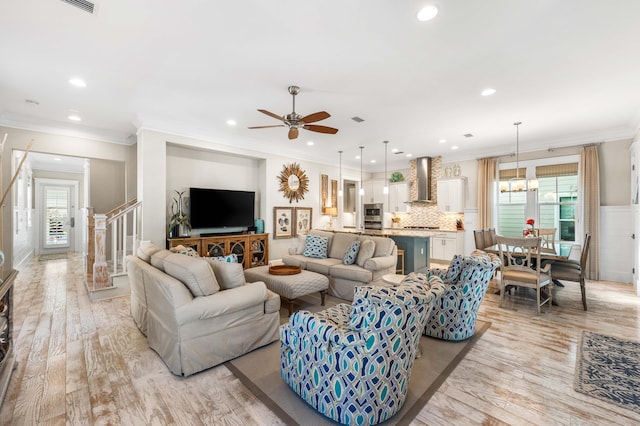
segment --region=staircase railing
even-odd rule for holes
[[[93,209],[88,209],[88,238],[87,275],[91,275],[91,279],[87,281],[92,284],[94,290],[103,290],[113,286],[109,278],[116,275],[126,274],[126,264],[125,259],[128,254],[135,253],[139,236],[139,221],[141,214],[142,202],[132,199],[104,214],[93,213]],[[111,260],[107,263],[107,236],[110,232]]]

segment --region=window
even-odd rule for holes
[[[500,234],[508,236],[521,236],[527,219],[531,218],[535,220],[536,228],[556,228],[555,240],[570,242],[576,241],[576,215],[578,204],[577,192],[578,186],[578,162],[569,163],[536,165],[534,161],[525,168],[521,168],[518,175],[531,177],[535,176],[538,180],[539,187],[538,191],[520,192],[498,192],[497,227]],[[500,169],[500,181],[504,182],[516,175],[516,169]]]

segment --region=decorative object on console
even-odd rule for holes
[[[255,220],[256,233],[260,234],[264,233],[264,220],[260,218],[259,218]]]
[[[309,179],[308,178],[305,171],[301,169],[300,165],[296,163],[291,163],[291,164],[283,166],[283,169],[278,177],[280,184],[279,191],[283,192],[285,198],[288,198],[290,203],[294,200],[297,202],[302,199],[304,199],[304,195],[308,190]]]
[[[273,239],[282,239],[291,238],[294,236],[293,217],[293,213],[294,209],[291,207],[274,207],[274,212],[273,216],[274,220],[274,224]]]
[[[464,230],[464,227],[462,219],[456,219],[456,230]]]
[[[293,99],[293,112],[281,117],[267,110],[259,109],[257,110],[260,112],[283,122],[284,124],[277,125],[259,126],[249,127],[249,129],[256,129],[276,127],[289,127],[288,137],[290,140],[298,138],[300,128],[311,131],[328,134],[334,134],[338,132],[338,129],[326,126],[309,124],[329,118],[330,114],[325,111],[318,112],[304,116],[304,117],[295,112],[295,97],[301,89],[297,86],[292,85],[287,88]]]
[[[334,217],[337,217],[338,213],[338,209],[335,207],[325,207],[322,212],[324,216],[325,215],[329,216],[329,221],[327,225],[327,229],[329,230],[333,230],[334,224]]]
[[[185,191],[180,192],[176,190],[174,191],[178,194],[178,198],[174,198],[171,207],[171,215],[169,229],[169,238],[182,237],[187,237],[192,228],[188,215],[184,213],[183,206],[183,195]]]

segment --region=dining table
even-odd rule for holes
[[[540,255],[541,260],[566,260],[570,259],[575,260],[579,260],[581,247],[578,244],[562,242],[556,242],[554,245],[554,249],[548,248],[541,248]],[[500,255],[500,244],[496,244],[484,248],[483,251]],[[503,247],[504,251],[507,250]]]
[[[554,248],[541,248],[540,255],[541,260],[553,261],[562,260],[580,260],[580,255],[581,247],[579,244],[563,242],[554,242]],[[484,248],[483,251],[499,255],[500,253],[500,244],[496,244]],[[552,280],[555,285],[559,287],[565,287],[562,283],[552,277]],[[506,251],[504,246],[502,251]]]

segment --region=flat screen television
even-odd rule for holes
[[[230,190],[198,188],[190,188],[190,217],[192,228],[216,228],[239,227],[248,227],[254,225],[255,198],[255,192]]]

